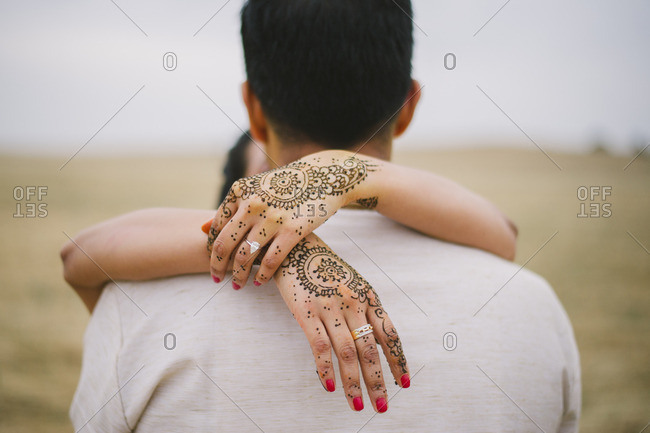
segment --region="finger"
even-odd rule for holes
[[[370,400],[377,412],[384,413],[388,408],[388,400],[377,345],[372,330],[368,330],[367,334],[358,337],[355,342],[362,374]],[[347,318],[347,323],[351,332],[369,324],[368,323],[365,315],[355,315]]]
[[[235,214],[238,209],[237,197],[234,191],[234,185],[230,190],[223,202],[222,202],[218,208],[215,216],[212,220],[211,228],[209,232],[208,249],[210,252],[212,249],[212,244],[225,225]]]
[[[410,377],[407,362],[402,348],[402,344],[396,329],[388,315],[381,306],[377,306],[368,310],[367,315],[368,321],[373,327],[373,333],[381,347],[391,369],[392,374],[397,384],[403,388],[408,388],[410,385]]]
[[[361,387],[356,346],[346,325],[345,318],[335,318],[325,323],[326,328],[339,363],[341,380],[348,403],[351,409],[358,411],[362,410],[364,406]]]
[[[299,321],[311,347],[314,358],[319,379],[324,389],[330,392],[334,392],[336,387],[336,380],[332,362],[331,351],[331,342],[323,324],[319,319],[306,322]]]
[[[218,234],[222,229],[223,227],[228,221],[236,212],[236,202],[227,208],[229,217],[226,217],[224,212],[225,208],[225,204],[220,205],[216,212],[215,217],[213,217],[211,226]]]
[[[236,247],[241,243],[248,231],[248,224],[242,220],[245,214],[242,208],[222,229],[213,243],[210,264],[211,273],[216,283],[223,280],[227,271],[231,256]],[[215,229],[212,226],[211,231]]]
[[[237,249],[233,261],[233,287],[243,287],[247,281],[252,267],[257,256],[262,253],[264,247],[273,235],[273,228],[271,223],[265,223],[264,226],[257,225],[249,231]],[[254,283],[258,287],[261,283],[255,280]]]
[[[254,263],[255,259],[260,253],[261,245],[263,240],[256,239],[253,235],[254,231],[252,230],[246,234],[244,239],[237,248],[233,257],[232,280],[233,288],[237,290],[244,286],[247,283],[251,268]],[[254,281],[255,286],[259,286],[261,283]]]
[[[269,246],[264,256],[261,261],[260,266],[254,279],[261,284],[268,282],[273,276],[286,257],[302,238],[301,236],[297,236],[294,234],[282,234],[276,236],[273,241]]]
[[[280,290],[282,297],[305,334],[307,338],[313,353],[317,369],[318,375],[324,388],[330,392],[334,392],[336,385],[335,375],[332,362],[331,351],[332,344],[326,328],[314,310],[315,306],[309,299],[309,297],[305,300],[303,296],[299,297],[297,292],[284,290]],[[301,288],[294,286],[294,290],[302,290]]]

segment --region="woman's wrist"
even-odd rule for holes
[[[325,150],[305,157],[300,160],[316,166],[328,167],[332,174],[339,177],[336,183],[340,183],[338,191],[343,191],[341,207],[354,203],[370,208],[375,208],[379,195],[381,177],[379,175],[385,166],[386,162],[378,159],[369,157],[345,150]]]
[[[352,189],[346,196],[346,204],[356,204],[369,209],[373,209],[376,207],[383,190],[383,182],[386,176],[385,170],[387,165],[386,161],[361,155],[357,155],[353,157],[357,159],[359,165],[364,167],[365,171],[365,177],[363,181],[359,183],[357,188]]]

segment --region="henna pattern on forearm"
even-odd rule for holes
[[[378,197],[374,196],[373,197],[363,198],[356,201],[357,204],[365,208],[370,209],[375,209],[378,203]]]
[[[391,355],[398,359],[398,364],[403,373],[407,373],[406,364],[406,359],[396,330],[388,318],[377,294],[370,284],[353,268],[327,247],[319,245],[308,246],[309,241],[302,240],[288,255],[281,268],[284,277],[288,274],[295,276],[302,288],[315,296],[336,297],[343,298],[346,290],[352,291],[349,297],[367,305],[372,309],[377,318],[382,320],[382,332],[387,336],[387,345]]]
[[[355,157],[350,157],[339,163],[321,166],[303,161],[294,162],[280,168],[239,180],[233,186],[234,195],[231,199],[246,199],[253,195],[257,196],[270,207],[286,209],[292,209],[308,201],[323,199],[328,196],[338,196],[348,192],[366,179],[368,173],[374,170],[375,166]]]

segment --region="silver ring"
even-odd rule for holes
[[[373,328],[371,324],[366,324],[356,329],[351,332],[352,336],[355,341],[360,338],[373,332]]]
[[[260,244],[258,242],[254,241],[252,242],[246,239],[245,241],[249,244],[250,248],[250,253],[252,254],[254,253],[260,248]]]

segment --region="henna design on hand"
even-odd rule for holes
[[[244,200],[252,196],[257,196],[270,207],[287,209],[292,209],[311,200],[321,200],[328,196],[338,196],[348,192],[367,178],[367,172],[373,171],[375,166],[355,157],[349,157],[340,163],[323,166],[319,166],[303,161],[294,162],[282,167],[249,177],[238,180],[232,187],[233,197],[227,197],[226,201],[239,198]]]
[[[374,312],[376,316],[382,320],[382,331],[388,336],[387,347],[389,348],[391,355],[398,359],[398,364],[403,374],[407,372],[406,364],[407,365],[401,342],[398,336],[396,329],[391,325],[387,330],[387,321],[385,316],[386,312],[382,307],[377,307]]]
[[[297,244],[287,257],[283,269],[291,273],[290,269],[295,267],[296,276],[303,288],[316,296],[332,296],[343,297],[342,289],[346,288],[353,292],[351,299],[358,299],[361,303],[368,302],[370,306],[381,306],[379,299],[369,283],[341,258],[325,246],[318,245],[307,247],[308,242],[304,240]],[[368,297],[371,292],[372,302]]]
[[[310,242],[303,239],[288,255],[281,268],[284,275],[294,275],[300,286],[314,296],[337,297],[344,299],[346,294],[351,299],[357,300],[361,304],[367,304],[373,314],[382,321],[381,331],[387,336],[387,346],[392,356],[398,358],[398,364],[403,373],[407,372],[407,362],[397,332],[382,306],[378,295],[369,283],[353,268],[340,257],[327,247]]]
[[[350,191],[367,178],[368,172],[375,171],[376,165],[371,164],[367,161],[352,156],[336,164],[334,159],[330,165],[317,165],[304,161],[296,161],[279,168],[236,181],[231,188],[219,208],[221,214],[219,225],[232,219],[233,213],[232,205],[236,203],[239,199],[244,200],[256,196],[270,207],[288,210],[293,209],[309,201],[322,200],[329,196],[339,196]],[[211,228],[208,234],[207,251],[211,254],[213,244],[219,233]],[[329,216],[325,207],[319,207],[319,216]],[[266,219],[266,210],[262,210],[260,216]],[[314,162],[319,163],[321,158],[315,158]],[[276,222],[282,224],[282,216]],[[296,234],[303,235],[299,229]],[[224,258],[218,258],[219,262]]]
[[[211,255],[212,251],[213,245],[218,236],[218,234],[217,230],[213,227],[209,228],[207,247],[208,255]],[[222,258],[217,256],[217,259],[221,262]]]

